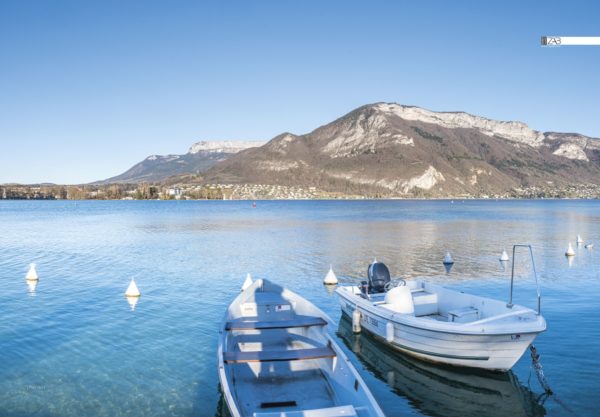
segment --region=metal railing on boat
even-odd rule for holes
[[[514,244],[513,247],[512,265],[511,272],[511,278],[509,298],[507,305],[508,308],[512,308],[514,304],[512,303],[513,297],[514,276],[515,266],[515,257],[517,247],[527,248],[529,249],[532,266],[533,274],[535,279],[537,295],[537,314],[540,315],[541,313],[541,293],[536,271],[535,262],[533,255],[532,245],[527,244]]]

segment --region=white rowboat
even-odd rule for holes
[[[540,333],[546,330],[546,322],[540,313],[541,296],[538,288],[538,310],[512,304],[515,247],[528,246],[533,261],[531,247],[527,245],[516,245],[513,249],[513,274],[512,278],[509,303],[464,293],[418,280],[392,282],[385,264],[373,263],[369,268],[369,281],[360,286],[345,286],[337,289],[343,313],[360,320],[359,324],[361,328],[386,341],[393,348],[424,360],[457,366],[502,371],[510,370]]]
[[[320,310],[302,297],[267,280],[259,279],[239,294],[228,308],[221,326],[218,350],[219,376],[224,398],[232,417],[380,417],[384,416],[364,382],[327,329],[335,327],[330,319]]]

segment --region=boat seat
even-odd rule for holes
[[[356,409],[350,405],[343,406],[340,406],[309,410],[304,410],[282,411],[253,413],[253,417],[357,417]]]
[[[438,314],[438,297],[436,293],[432,293],[425,291],[420,292],[412,292],[414,307],[414,313],[417,317],[434,314]]]
[[[264,351],[243,351],[223,352],[223,362],[230,363],[264,362],[278,362],[285,361],[304,360],[324,358],[335,357],[336,355],[332,348],[329,346],[324,347],[304,349]]]
[[[452,310],[448,311],[448,321],[453,322],[464,323],[477,320],[479,317],[479,311],[477,308],[468,306],[464,308]]]
[[[225,328],[227,330],[251,330],[274,329],[280,329],[301,327],[322,326],[327,325],[327,323],[322,317],[302,316],[297,316],[294,319],[288,320],[258,321],[237,320],[230,321],[226,323]]]

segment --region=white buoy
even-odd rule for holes
[[[241,292],[245,290],[253,284],[253,281],[250,273],[247,273],[247,275],[245,279],[241,288]]]
[[[357,334],[361,332],[361,326],[360,322],[361,318],[361,312],[355,309],[352,314],[352,329],[353,333]]]
[[[569,241],[568,247],[565,253],[565,256],[570,257],[575,256],[575,251],[574,251],[572,246],[570,242]]]
[[[585,248],[588,249],[592,249],[593,247],[593,243],[589,243],[585,245]]]
[[[141,294],[133,278],[132,279],[125,293],[126,298],[127,297],[139,297],[142,295]]]
[[[335,285],[339,282],[338,281],[337,277],[333,271],[332,267],[330,264],[330,269],[326,275],[323,281],[323,284],[328,285]]]
[[[576,242],[578,244],[582,244],[584,242],[580,235],[577,235]]]
[[[26,275],[26,280],[36,281],[39,279],[38,276],[36,269],[36,265],[35,263],[31,263],[30,266],[30,268],[27,274]]]
[[[507,250],[503,250],[501,255],[499,259],[501,261],[508,261],[509,259],[509,257],[506,251]]]
[[[447,252],[443,260],[443,264],[448,265],[454,264],[453,258],[452,257],[450,253],[451,252]]]

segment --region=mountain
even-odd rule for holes
[[[522,187],[557,187],[572,184],[600,184],[600,140],[574,133],[540,132],[532,129],[522,122],[510,121],[498,121],[462,112],[436,112],[417,107],[390,103],[377,103],[361,107],[332,122],[304,135],[283,133],[262,146],[244,150],[212,167],[204,175],[205,182],[218,183],[252,183],[317,187],[326,191],[373,196],[419,196],[438,197],[464,195],[499,194]]]
[[[242,150],[263,145],[266,142],[256,141],[201,141],[194,144],[189,148],[188,153],[181,155],[151,155],[125,172],[119,175],[99,182],[100,183],[124,183],[157,182],[162,181],[171,176],[182,174],[200,173],[205,171],[214,165],[226,159]]]

